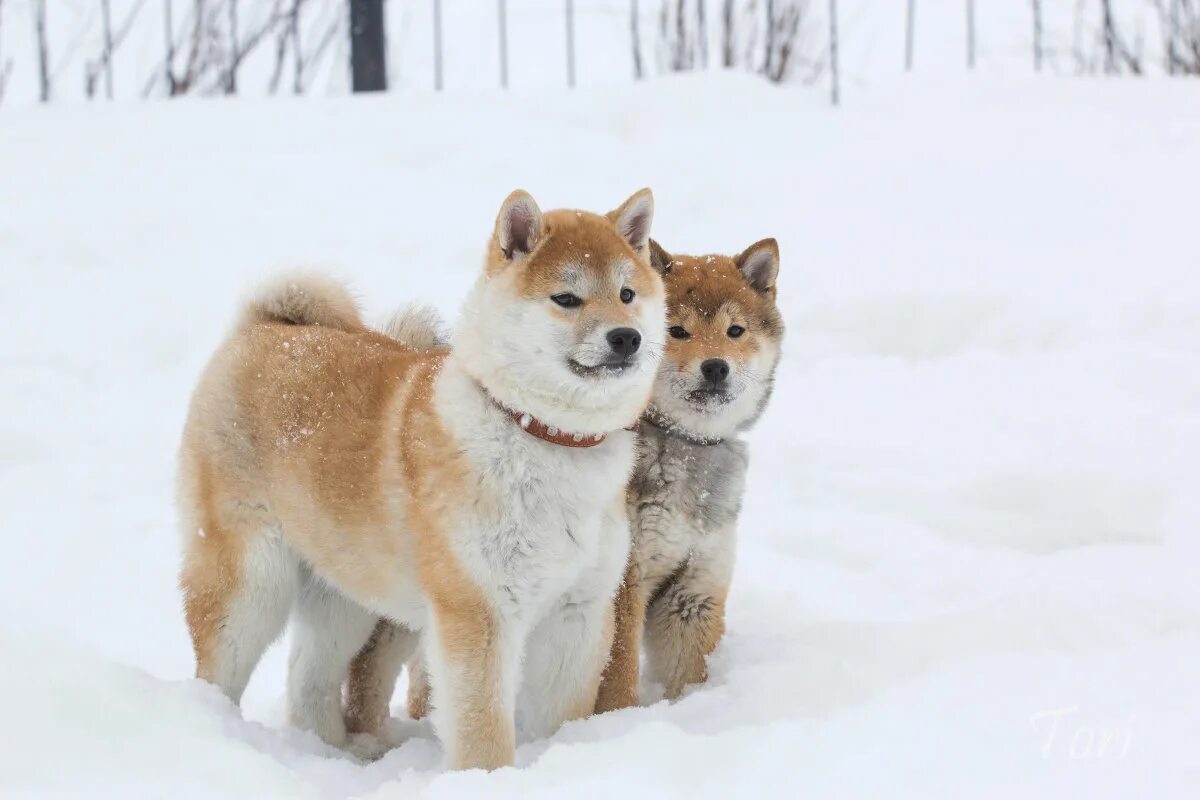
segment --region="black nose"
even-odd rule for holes
[[[622,356],[628,356],[636,352],[639,348],[641,340],[640,334],[636,329],[624,327],[611,330],[606,334],[606,338],[613,351]]]
[[[714,386],[718,386],[722,384],[727,380],[730,370],[728,363],[722,359],[707,359],[700,366],[701,372],[705,379]]]

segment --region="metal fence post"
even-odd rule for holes
[[[566,0],[566,47],[567,69],[567,81],[570,88],[575,88],[575,53],[574,30],[574,7],[573,0]]]

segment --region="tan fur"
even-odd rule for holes
[[[515,745],[514,719],[496,702],[501,678],[498,616],[448,540],[470,497],[472,518],[502,517],[505,498],[479,496],[465,451],[434,410],[434,384],[449,353],[405,319],[390,328],[421,350],[366,328],[346,291],[326,280],[287,278],[251,301],[234,332],[213,356],[193,396],[180,450],[180,505],[188,537],[181,577],[187,623],[197,661],[196,675],[211,680],[231,671],[228,660],[248,659],[250,670],[267,642],[232,643],[231,614],[253,615],[263,598],[246,595],[250,569],[298,581],[287,570],[305,569],[364,609],[378,610],[412,592],[427,604],[447,673],[456,676],[455,740],[446,742],[451,768],[495,768],[512,763]],[[383,726],[401,652],[384,622],[349,667],[346,718],[348,730],[378,732]],[[643,257],[615,235],[607,218],[582,212],[548,212],[544,217],[546,228],[568,231],[575,248],[595,247],[597,263],[627,254],[633,264],[628,285],[660,299],[662,289]],[[590,712],[611,633],[610,620],[602,649],[595,654],[595,679],[571,705],[571,715]],[[591,308],[611,327],[634,319],[625,305],[605,299]],[[555,279],[551,271],[529,268],[521,272],[520,292],[543,292]],[[236,679],[222,686],[236,700],[241,690]],[[550,264],[554,254],[540,253],[528,263]],[[493,239],[488,260],[501,253]]]
[[[713,651],[725,632],[725,601],[729,586],[721,587],[707,603],[684,614],[672,603],[672,586],[659,596],[651,600],[645,612],[644,635],[653,645],[646,649],[652,672],[664,677],[664,696],[668,699],[677,699],[687,685],[706,682],[708,676],[706,659]]]
[[[386,620],[379,620],[367,643],[351,663],[349,671],[345,717],[347,730],[351,733],[368,733],[381,736],[385,734],[386,723],[389,717],[389,706],[400,668],[416,647],[416,635]]]
[[[640,644],[644,628],[646,599],[636,573],[636,565],[631,562],[627,568],[624,580],[614,600],[614,636],[609,658],[602,675],[594,712],[599,713],[637,705],[640,668]]]
[[[247,305],[242,321],[243,325],[259,322],[284,322],[293,324],[316,325],[350,331],[362,330],[363,326],[357,307],[342,285],[321,274],[297,273],[282,275],[264,284]]]
[[[687,565],[639,563],[636,544],[615,602],[615,630],[612,649],[602,679],[596,705],[597,713],[638,705],[641,651],[644,643],[652,673],[662,678],[667,699],[677,699],[687,685],[707,681],[706,657],[712,653],[725,632],[725,606],[732,569],[716,584],[705,585],[702,598],[693,586],[679,584]],[[668,328],[682,327],[688,338],[668,337],[663,364],[692,369],[705,360],[716,357],[738,365],[751,359],[763,346],[777,346],[783,331],[783,319],[776,305],[776,286],[751,286],[742,268],[750,258],[769,252],[778,263],[778,247],[774,239],[764,239],[735,256],[672,256],[655,241],[650,242],[651,263],[663,276],[667,292]],[[628,494],[632,514],[640,500],[635,479]],[[746,331],[738,338],[727,335],[731,325],[740,325]]]
[[[689,339],[668,338],[666,358],[674,363],[684,365],[708,358],[723,358],[732,362],[747,360],[761,345],[764,337],[777,337],[782,328],[782,318],[774,302],[775,288],[761,294],[745,284],[737,265],[739,256],[677,256],[671,257],[669,272],[664,281],[667,291],[668,327],[681,326],[691,334]],[[726,332],[735,323],[747,329],[740,338],[730,338]]]
[[[216,639],[231,596],[236,590],[240,581],[241,541],[220,521],[211,467],[206,460],[195,457],[185,449],[183,456],[194,476],[192,501],[195,515],[190,521],[187,539],[188,557],[179,582],[184,595],[185,619],[191,635],[196,662],[196,677],[211,681],[211,661]]]
[[[415,720],[421,719],[428,715],[430,709],[431,689],[428,679],[428,675],[423,662],[418,655],[408,662],[409,679],[406,702],[407,711],[410,717]]]
[[[230,532],[226,518],[237,515],[244,486],[253,487],[280,520],[290,546],[318,572],[331,577],[355,599],[366,604],[388,593],[413,543],[422,586],[438,610],[448,652],[473,664],[481,687],[490,681],[488,609],[447,548],[440,520],[453,513],[453,499],[463,496],[466,466],[430,408],[430,385],[444,352],[416,353],[378,333],[276,323],[253,314],[214,360],[198,390],[184,434],[183,484],[205,535],[188,548],[182,579],[189,627],[197,657],[197,676],[210,677],[211,640],[238,582],[238,555],[245,540],[265,533],[243,527]],[[493,720],[480,693],[472,740],[450,758],[453,766],[499,766],[512,748],[511,721]],[[397,449],[408,481],[410,546],[383,533],[390,515],[387,491],[395,471],[387,455]],[[232,420],[241,433],[233,442],[222,420]],[[392,430],[421,431],[420,436],[389,436]],[[220,473],[207,466],[215,460],[227,468]]]
[[[235,589],[239,552],[248,539],[266,532],[246,529],[246,495],[257,495],[283,523],[290,543],[307,561],[366,599],[386,593],[402,555],[394,539],[372,535],[388,514],[383,486],[386,444],[383,437],[397,394],[434,369],[444,353],[412,353],[387,337],[363,329],[352,333],[332,328],[252,321],[238,330],[213,359],[195,395],[185,428],[181,472],[184,509],[194,513],[205,536],[188,541],[183,580],[190,609],[189,626],[197,643],[207,640],[201,620],[219,612],[222,601],[210,586]],[[196,648],[203,672],[203,646]],[[455,461],[451,446],[446,460]]]
[[[449,336],[437,311],[431,307],[419,304],[412,304],[395,312],[382,330],[385,334],[406,346],[416,350],[430,350],[443,349],[448,346]]]

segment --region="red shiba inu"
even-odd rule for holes
[[[335,745],[348,745],[340,692],[349,666],[382,616],[407,647],[420,634],[434,696],[433,720],[453,768],[495,768],[513,763],[517,706],[530,733],[546,736],[566,720],[591,713],[611,640],[613,599],[630,549],[624,490],[634,461],[634,434],[625,430],[644,410],[654,382],[666,331],[663,282],[648,262],[653,196],[643,189],[607,216],[564,210],[542,213],[530,195],[515,191],[500,208],[482,274],[466,302],[450,348],[417,349],[365,328],[348,294],[328,281],[311,278],[281,282],[255,300],[209,364],[193,397],[180,453],[180,505],[186,544],[181,583],[199,677],[211,681],[237,702],[262,652],[292,615],[295,627],[288,682],[289,718]]]
[[[733,571],[737,516],[741,506],[748,456],[746,445],[736,437],[760,416],[771,394],[785,326],[775,303],[779,256],[775,240],[767,238],[735,256],[672,256],[652,241],[652,263],[663,276],[667,292],[669,336],[650,404],[640,426],[637,464],[629,487],[628,506],[633,535],[629,567],[616,603],[616,635],[598,698],[597,712],[638,703],[639,653],[644,644],[651,680],[663,686],[668,699],[678,698],[686,685],[707,679],[706,659],[723,636],[725,603]]]

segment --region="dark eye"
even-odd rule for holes
[[[732,338],[737,338],[741,336],[746,330],[742,327],[737,325],[730,326],[727,331],[727,335]]]
[[[619,295],[622,302],[627,304],[631,302],[636,294],[631,289],[627,288],[622,288]]]
[[[567,308],[572,308],[580,306],[582,302],[581,298],[571,293],[561,293],[552,296],[551,299],[560,306]]]
[[[677,339],[688,339],[691,335],[688,331],[681,326],[671,326],[668,331],[671,336]]]

